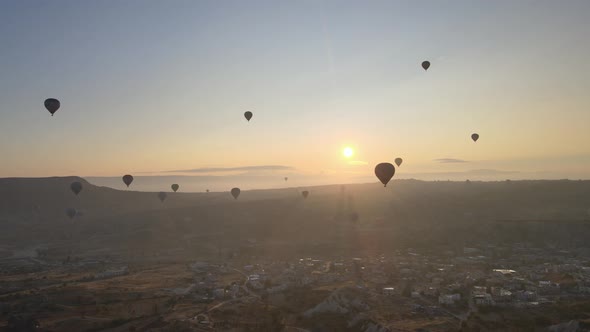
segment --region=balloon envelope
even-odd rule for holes
[[[395,164],[398,166],[400,166],[402,164],[403,160],[402,158],[396,158],[395,160]]]
[[[206,192],[209,193],[211,191],[208,189],[206,189]]]
[[[252,119],[253,113],[249,111],[248,111],[244,113],[244,117],[248,120],[246,121],[250,121],[251,117]]]
[[[167,194],[164,192],[160,192],[158,193],[158,197],[162,203],[163,201],[164,203],[165,198],[166,200]]]
[[[72,208],[68,208],[67,210],[66,208],[66,215],[71,219],[75,217],[77,213],[77,210]]]
[[[81,183],[76,181],[76,182],[71,183],[70,187],[73,192],[77,195],[81,192],[82,188],[82,184]]]
[[[302,191],[302,196],[305,198],[307,198],[309,194],[309,191]]]
[[[237,199],[240,194],[241,190],[238,188],[234,188],[232,189],[231,190],[231,195],[235,198],[233,199]]]
[[[379,163],[375,168],[375,174],[380,181],[384,184],[385,188],[387,184],[395,174],[395,167],[390,163]]]
[[[178,188],[179,190],[179,185],[177,184],[172,184],[171,187],[174,192],[177,192]]]
[[[59,100],[53,98],[49,98],[45,100],[44,104],[45,108],[51,113],[52,117],[54,113],[60,108],[60,104]]]
[[[129,187],[131,183],[132,183],[134,179],[132,175],[124,175],[122,178],[123,182],[125,183],[127,187]]]
[[[422,63],[422,67],[424,70],[428,70],[428,69],[430,66],[430,62],[428,61],[423,61]]]
[[[471,136],[472,140],[475,142],[479,139],[479,135],[477,133],[473,133]]]
[[[288,177],[285,177],[284,180],[287,181],[288,179]]]

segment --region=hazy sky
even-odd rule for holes
[[[0,1],[0,177],[70,175],[93,176],[119,176],[123,174],[158,174],[162,171],[276,165],[290,168],[267,171],[279,175],[350,178],[372,177],[374,164],[400,157],[405,160],[396,177],[488,169],[541,178],[590,178],[590,1],[317,1],[77,1],[18,1]],[[44,98],[60,98],[62,106],[53,119],[43,107]],[[349,144],[356,154],[348,161],[340,151]],[[426,73],[419,65],[425,59],[433,64]],[[255,114],[249,123],[242,117],[246,109]],[[474,131],[482,136],[476,144],[469,137]]]

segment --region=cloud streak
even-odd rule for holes
[[[222,167],[212,168],[202,168],[179,170],[175,170],[163,171],[160,173],[210,173],[233,172],[238,172],[261,171],[283,171],[294,170],[294,168],[289,166],[279,165],[261,165],[257,166],[252,166],[232,167],[226,168]]]
[[[440,163],[465,163],[470,162],[465,160],[460,159],[450,158],[440,158],[438,159],[434,159],[433,161]]]

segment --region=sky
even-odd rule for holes
[[[0,1],[0,177],[82,176],[119,178],[122,174],[216,176],[257,175],[280,179],[285,175],[306,185],[334,181],[374,181],[373,166],[402,156],[404,163],[396,170],[396,178],[446,179],[455,177],[494,180],[509,178],[590,179],[590,1],[318,1],[156,1],[144,0],[112,1],[20,1]],[[62,105],[53,118],[42,106],[45,98],[58,98]],[[355,151],[350,159],[341,154],[347,145]],[[249,123],[242,115],[249,110],[255,114]],[[426,59],[432,63],[427,72],[420,65]],[[481,137],[475,144],[469,136],[476,131]]]

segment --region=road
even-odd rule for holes
[[[245,279],[241,287],[244,291],[248,293],[250,297],[254,297],[258,299],[260,299],[259,295],[254,293],[249,289],[246,286],[247,283],[249,279],[249,276],[245,273],[244,272],[232,267],[228,268],[244,276]],[[210,308],[206,311],[208,313],[221,307],[229,303],[236,302],[244,299],[248,297],[241,297],[239,298],[231,299],[224,301],[221,302]]]

